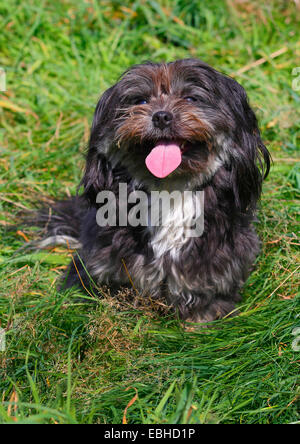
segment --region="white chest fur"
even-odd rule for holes
[[[159,212],[159,225],[152,227],[153,235],[151,242],[155,258],[160,259],[168,253],[175,261],[179,254],[181,249],[191,238],[202,234],[203,223],[204,197],[203,191],[179,193],[176,198],[172,201],[172,205],[167,205],[164,207],[165,200],[162,198],[162,205]],[[155,206],[155,199],[151,204]]]

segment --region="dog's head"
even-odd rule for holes
[[[125,72],[119,81],[105,92],[97,105],[92,126],[86,169],[83,183],[89,196],[99,191],[102,187],[100,162],[104,155],[114,168],[121,165],[127,169],[130,175],[150,188],[169,188],[181,186],[187,188],[202,186],[209,182],[220,168],[225,168],[229,173],[237,204],[244,208],[255,202],[259,196],[263,177],[268,173],[270,161],[268,152],[261,140],[256,118],[248,103],[245,91],[236,81],[218,72],[200,60],[187,59],[168,63],[147,63],[134,66]]]

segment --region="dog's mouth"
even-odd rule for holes
[[[172,141],[163,139],[157,142],[148,155],[145,160],[146,165],[148,169],[155,177],[160,178],[165,178],[178,168],[182,162],[182,157],[186,151],[193,148],[193,144],[187,141],[173,140]]]

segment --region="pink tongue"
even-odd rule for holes
[[[177,168],[180,164],[182,160],[181,151],[178,145],[172,144],[166,145],[160,144],[155,146],[147,157],[145,161],[147,167],[151,173],[155,176],[159,178],[163,178],[167,176]]]

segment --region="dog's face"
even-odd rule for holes
[[[192,184],[200,186],[211,179],[218,169],[222,167],[232,170],[237,166],[240,170],[235,180],[257,180],[256,189],[261,181],[258,177],[256,162],[262,156],[268,165],[269,160],[268,153],[261,141],[255,116],[248,104],[245,91],[236,81],[223,75],[199,60],[187,59],[165,64],[148,63],[135,66],[125,72],[119,82],[105,92],[97,105],[93,123],[86,172],[89,176],[89,185],[91,185],[91,172],[97,157],[103,153],[113,166],[123,165],[133,177],[150,186],[165,186],[169,188],[172,183]],[[246,183],[246,188],[253,185]]]

